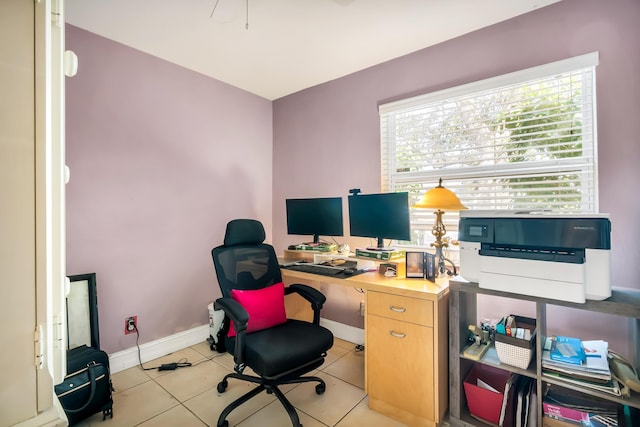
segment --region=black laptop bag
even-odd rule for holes
[[[108,416],[113,417],[112,383],[110,376],[108,355],[103,351],[84,345],[67,351],[67,374],[63,382],[55,386],[55,391],[66,414],[70,426],[101,411],[103,412],[103,420]]]
[[[73,425],[101,411],[103,412],[103,422],[107,416],[113,418],[113,402],[112,395],[113,389],[110,374],[108,354],[100,349],[98,323],[96,273],[90,273],[81,275],[69,276],[71,286],[67,300],[67,313],[75,313],[74,317],[67,316],[67,374],[62,382],[54,387],[55,392],[68,418],[69,425]],[[90,337],[86,337],[85,328],[89,324]],[[80,304],[80,309],[71,304]],[[88,299],[83,299],[86,294]],[[76,315],[81,312],[81,316]]]

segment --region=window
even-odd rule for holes
[[[416,203],[423,193],[437,185],[440,177],[445,187],[455,192],[463,203],[471,209],[494,210],[549,210],[562,213],[579,212],[597,212],[597,166],[595,103],[595,67],[598,62],[598,53],[585,55],[481,81],[380,106],[383,191],[410,191],[410,203]],[[433,212],[412,208],[412,245],[428,247],[432,241]],[[458,213],[447,212],[444,217],[448,237],[455,240],[457,233]]]

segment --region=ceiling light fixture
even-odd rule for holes
[[[249,0],[245,0],[245,29],[248,30],[249,26]],[[211,20],[220,2],[220,0],[216,0],[211,13],[210,18]],[[231,0],[234,1],[236,0]]]

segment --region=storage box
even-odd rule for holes
[[[463,383],[468,406],[471,415],[483,421],[498,425],[503,401],[505,385],[512,373],[491,366],[475,363]],[[497,393],[479,385],[478,380],[497,390]]]
[[[530,340],[523,339],[511,336],[495,333],[495,348],[500,362],[523,369],[527,369],[531,361],[535,351],[536,333],[536,323],[535,319],[521,316],[515,316],[516,327],[521,328],[528,329],[531,334]]]
[[[388,272],[393,272],[393,276],[397,276],[398,266],[398,264],[394,262],[383,262],[385,263],[380,263],[378,267],[378,273],[382,275],[389,274],[391,274]]]

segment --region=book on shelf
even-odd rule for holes
[[[613,378],[605,382],[581,379],[548,371],[543,371],[543,375],[552,378],[556,378],[569,383],[579,386],[609,394],[620,397],[621,395],[621,390],[618,381]]]
[[[531,410],[537,405],[537,400],[535,397],[535,380],[529,377],[512,373],[505,385],[498,425],[500,427],[528,427],[532,422],[535,426],[535,417],[533,420],[535,410]]]
[[[509,418],[506,413],[512,411],[507,411],[509,406],[513,401],[513,396],[515,388],[512,386],[519,376],[516,374],[511,374],[505,385],[499,420],[499,427],[512,427],[512,422],[508,421],[505,425],[505,417]],[[512,419],[512,412],[511,416]]]
[[[586,363],[586,356],[582,341],[579,338],[563,336],[556,336],[551,339],[550,358],[557,361],[570,364],[581,365]]]
[[[527,423],[527,427],[537,427],[538,423],[538,418],[539,414],[538,407],[537,392],[537,388],[535,380],[532,380],[532,386],[530,394],[529,415],[528,421]]]
[[[605,425],[610,427],[618,425],[619,407],[616,403],[593,397],[568,389],[561,388],[556,386],[550,386],[543,397],[543,416],[566,422],[586,426],[597,426],[597,420],[606,420]]]
[[[535,386],[533,379],[528,377],[521,377],[521,378],[517,386],[517,396],[514,427],[525,427],[528,425],[528,421],[531,403],[530,401],[530,397],[532,390]]]

